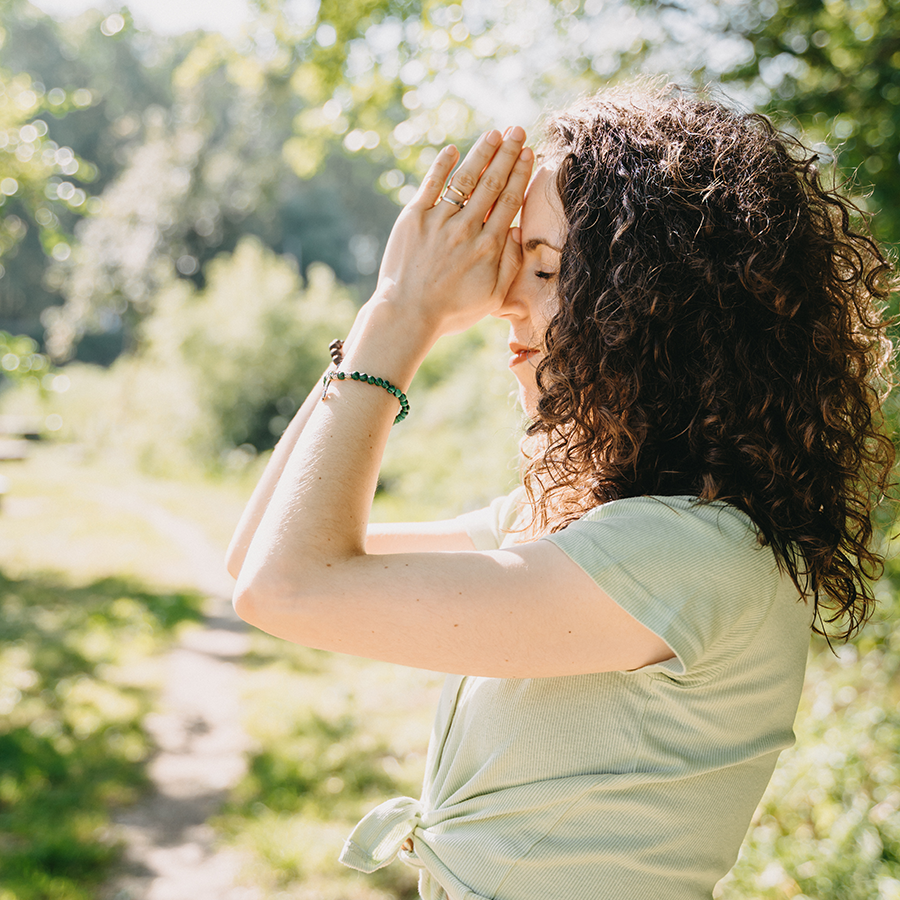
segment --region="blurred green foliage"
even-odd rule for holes
[[[167,40],[136,30],[126,10],[56,22],[22,0],[7,0],[0,12],[5,67],[0,73],[0,328],[30,333],[32,340],[0,334],[0,366],[20,384],[5,397],[61,416],[60,434],[96,451],[119,453],[154,471],[243,470],[273,442],[327,363],[327,342],[347,330],[355,305],[368,294],[392,219],[440,145],[516,115],[528,126],[541,110],[638,71],[663,72],[686,85],[712,82],[749,107],[762,109],[836,161],[885,242],[900,244],[900,210],[894,200],[900,171],[900,0],[698,0],[691,2],[560,0],[473,3],[444,0],[323,0],[318,5],[256,0],[253,26],[238,41],[202,32]],[[0,629],[13,630],[0,653],[0,698],[21,695],[15,717],[0,725],[0,882],[27,897],[88,897],[112,855],[101,839],[106,804],[132,796],[141,783],[143,694],[107,678],[120,652],[167,633],[173,623],[151,611],[162,601],[124,585],[95,585],[81,593],[39,580],[3,584]],[[794,749],[785,753],[734,871],[717,895],[729,899],[899,900],[900,810],[897,609],[898,572],[893,567],[879,587],[885,606],[853,646],[835,656],[816,644]],[[335,899],[347,893],[346,875],[314,853],[330,812],[349,821],[393,780],[414,791],[417,750],[373,737],[373,722],[346,698],[328,692],[339,676],[312,656],[282,675],[273,657],[260,664],[269,697],[273,678],[284,676],[284,687],[255,731],[262,745],[219,826],[262,860],[258,883]],[[521,420],[502,366],[505,328],[487,321],[469,333],[440,341],[410,391],[412,414],[391,436],[376,499],[377,518],[440,518],[486,502],[515,483],[515,446]],[[354,896],[412,896],[412,879],[393,867]],[[107,368],[72,362],[44,399],[37,397],[48,366],[38,343],[46,338],[56,358],[101,361]],[[282,701],[305,676],[320,681],[291,706]],[[316,690],[333,701],[328,709],[315,707]]]
[[[819,639],[814,644],[797,725],[798,745],[784,753],[741,852],[741,858],[717,896],[725,900],[784,900],[803,897],[819,900],[895,900],[900,897],[900,633],[895,626],[900,612],[900,565],[892,559],[887,575],[879,586],[880,609],[852,645],[841,646],[834,655]]]
[[[45,409],[62,417],[61,436],[98,451],[115,451],[155,472],[241,468],[260,451],[271,447],[324,369],[330,339],[349,330],[355,308],[347,292],[325,266],[311,267],[303,286],[294,260],[274,254],[253,237],[244,238],[233,254],[224,254],[209,265],[205,286],[198,290],[189,280],[172,279],[159,290],[155,313],[144,322],[135,351],[118,358],[109,369],[76,364],[66,367],[68,390],[49,396]]]
[[[208,419],[207,432],[195,434],[199,455],[216,456],[245,444],[252,450],[271,448],[323,370],[322,358],[332,337],[348,332],[355,309],[347,293],[324,265],[310,268],[306,285],[302,287],[296,264],[284,257],[277,257],[253,238],[244,238],[233,253],[213,261],[208,268],[205,288],[198,292],[182,282],[172,282],[159,298],[157,313],[146,322],[139,351],[129,361],[137,382],[149,378],[163,384],[168,377],[172,393],[168,396],[173,413],[187,395],[193,396],[199,415]]]
[[[806,144],[817,150],[825,168],[837,161],[838,173],[863,209],[874,214],[873,229],[878,239],[891,245],[900,244],[900,212],[895,201],[900,168],[900,4],[895,0],[740,0],[726,4],[717,0],[699,0],[693,4],[632,0],[635,6],[649,15],[656,11],[657,39],[644,44],[643,66],[661,68],[694,84],[711,84],[747,106],[769,114],[777,124],[800,135]]]
[[[508,358],[508,329],[505,323],[489,319],[464,334],[442,337],[423,365],[408,393],[411,406],[411,415],[393,430],[384,457],[373,515],[378,519],[399,521],[450,518],[465,510],[480,508],[500,494],[508,492],[518,482],[517,445],[525,418],[516,401],[512,379],[498,367]]]
[[[900,244],[900,209],[895,201],[900,178],[900,4],[897,0],[781,0],[764,20],[750,28],[735,28],[750,44],[753,56],[727,74],[727,81],[761,80],[772,93],[764,109],[782,119],[790,116],[809,142],[823,142],[837,151],[840,167],[862,193],[871,184],[871,194],[864,206],[877,213],[873,225],[878,237],[893,244]]]
[[[13,335],[0,330],[0,382],[4,379],[17,383],[31,383],[45,390],[47,376],[51,375],[53,368],[47,355],[40,352],[38,342],[26,335]]]
[[[11,579],[0,574],[0,897],[22,900],[91,900],[119,853],[108,837],[111,808],[133,801],[147,783],[142,765],[151,749],[141,721],[152,699],[147,688],[127,683],[126,667],[164,646],[180,624],[200,619],[200,596],[183,593],[160,593],[126,580],[110,578],[77,588],[50,577]]]

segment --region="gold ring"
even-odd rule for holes
[[[452,198],[448,197],[445,192],[440,198],[440,200],[444,200],[456,206],[460,209],[462,209],[465,207],[465,203],[457,201]]]
[[[448,183],[445,190],[450,190],[457,194],[461,199],[463,203],[466,203],[469,199],[471,195],[467,195],[458,189],[453,186],[452,184]]]

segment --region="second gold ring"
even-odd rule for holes
[[[447,184],[444,193],[446,194],[447,191],[452,191],[459,196],[460,200],[464,204],[469,200],[470,196],[464,193],[451,184]]]
[[[440,199],[448,202],[456,206],[460,209],[462,209],[465,207],[465,203],[454,199],[451,197],[447,196],[446,188],[444,192],[441,196]]]

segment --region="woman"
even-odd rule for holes
[[[781,749],[790,744],[811,627],[848,636],[865,620],[880,559],[870,547],[872,507],[886,485],[893,447],[879,429],[879,396],[889,352],[879,308],[887,293],[888,266],[873,242],[850,227],[850,204],[821,185],[811,156],[764,120],[668,90],[597,97],[552,119],[536,172],[521,128],[484,134],[455,172],[457,150],[445,147],[391,233],[374,296],[361,310],[334,371],[308,399],[281,441],[242,519],[229,554],[238,614],[264,630],[301,644],[449,672],[429,752],[422,798],[389,800],[358,824],[341,858],[367,872],[397,855],[419,868],[423,898],[523,900],[700,900],[731,865]],[[490,313],[509,322],[513,370],[530,423],[523,445],[523,488],[479,513],[428,525],[366,526],[384,444],[417,368],[439,335],[466,328]],[[377,375],[382,383],[362,384],[354,373]]]

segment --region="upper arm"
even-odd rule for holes
[[[366,536],[366,552],[372,554],[411,553],[434,551],[449,551],[474,550],[475,546],[461,522],[455,519],[433,522],[413,523],[369,524]]]
[[[327,563],[306,562],[302,579],[280,580],[268,565],[256,567],[239,581],[235,604],[240,615],[269,633],[310,646],[446,672],[497,677],[532,677],[579,674],[636,668],[674,656],[667,644],[613,601],[582,568],[550,541],[538,541],[496,551],[416,552],[360,555]]]

